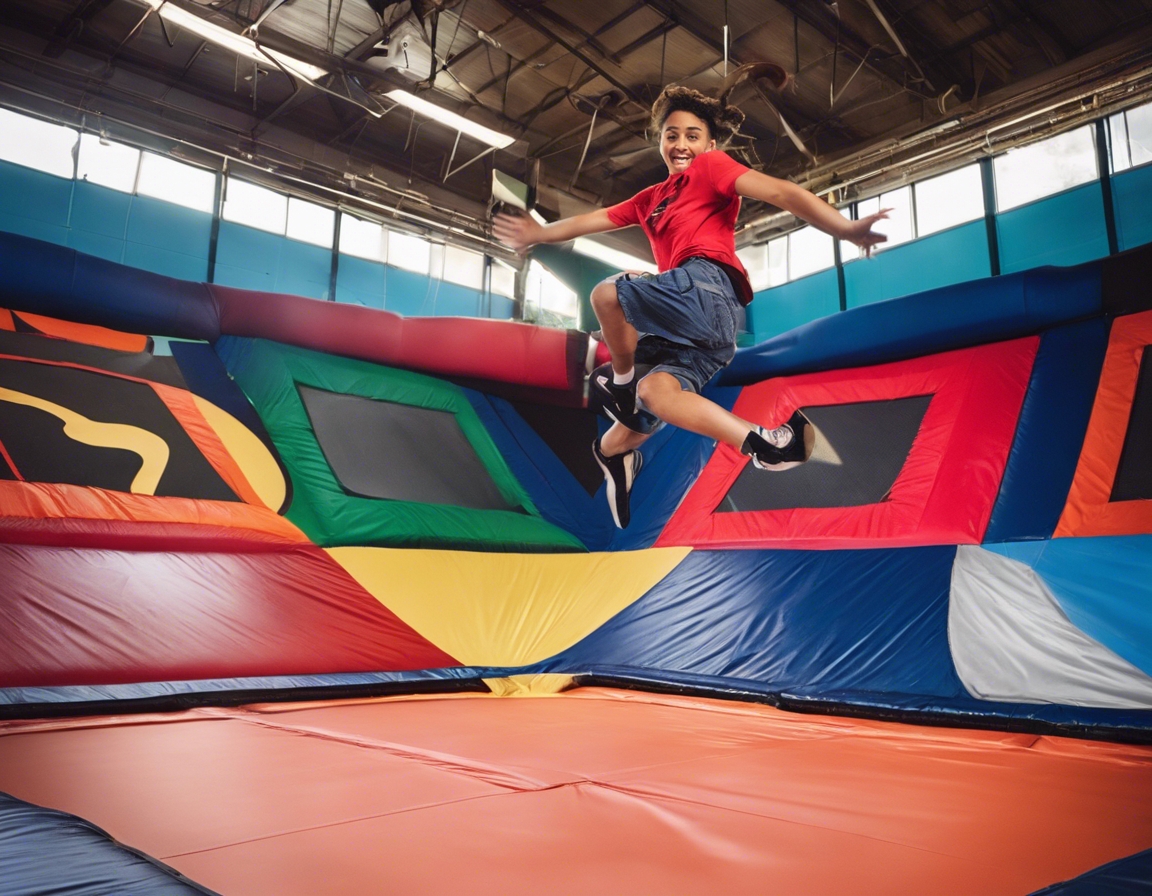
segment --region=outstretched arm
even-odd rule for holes
[[[855,221],[847,218],[826,202],[808,191],[790,182],[775,178],[756,171],[747,171],[734,181],[736,192],[742,196],[763,201],[787,211],[836,238],[849,241],[870,253],[872,247],[887,240],[887,236],[871,231],[877,221],[888,217],[889,208]]]
[[[564,219],[544,225],[525,214],[515,215],[504,213],[496,215],[493,224],[493,234],[501,241],[517,252],[522,252],[536,244],[565,242],[579,237],[618,229],[617,225],[612,222],[605,208]]]

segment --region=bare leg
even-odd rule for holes
[[[638,394],[649,410],[662,420],[670,424],[726,443],[739,450],[748,434],[753,428],[751,424],[696,393],[684,390],[679,380],[671,374],[664,372],[656,372],[645,377],[638,385]]]
[[[600,323],[605,341],[611,353],[614,373],[625,374],[634,367],[635,353],[638,340],[638,332],[626,319],[618,299],[615,280],[606,280],[594,287],[590,296],[592,307]]]
[[[600,440],[601,452],[606,456],[614,456],[626,453],[639,447],[649,438],[651,434],[642,434],[629,429],[618,423],[614,423]]]

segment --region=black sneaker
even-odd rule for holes
[[[786,424],[771,430],[757,426],[748,434],[741,449],[742,453],[751,457],[753,465],[759,469],[777,472],[793,468],[805,462],[811,457],[815,444],[815,429],[803,413],[797,410]]]
[[[641,453],[635,450],[617,456],[606,456],[601,452],[599,438],[593,444],[594,458],[605,476],[608,502],[616,526],[622,529],[627,527],[630,521],[629,497],[635,478],[641,470],[643,459]]]
[[[636,391],[637,379],[635,375],[630,383],[622,386],[613,383],[610,364],[593,371],[592,384],[597,391],[600,402],[606,414],[613,420],[637,432],[645,431],[636,408]]]

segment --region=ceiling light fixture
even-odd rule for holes
[[[259,63],[272,64],[273,60],[292,74],[298,75],[309,81],[315,81],[328,73],[325,69],[257,44],[252,39],[222,27],[165,0],[143,0],[167,22],[193,33],[206,40]]]
[[[500,133],[440,107],[404,90],[396,89],[388,92],[386,96],[394,101],[447,126],[497,149],[503,149],[515,142],[515,138]]]

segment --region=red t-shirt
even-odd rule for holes
[[[720,265],[732,280],[737,295],[745,306],[752,300],[752,292],[746,271],[735,253],[734,231],[740,207],[740,197],[735,191],[735,181],[749,169],[718,149],[697,155],[685,172],[669,176],[664,182],[645,189],[631,198],[607,209],[610,220],[618,226],[640,225],[648,237],[660,272],[670,270],[692,256],[704,256]]]

